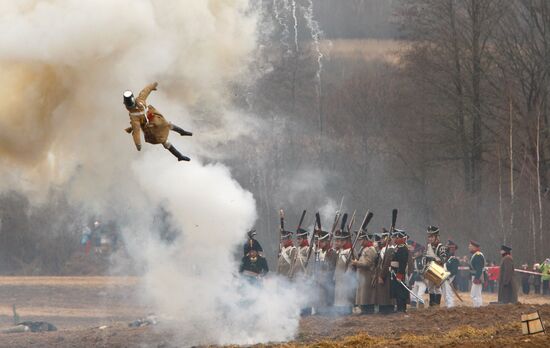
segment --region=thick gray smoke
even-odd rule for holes
[[[275,279],[270,279],[265,291],[259,292],[234,277],[237,266],[232,253],[256,218],[255,198],[231,178],[230,169],[219,163],[203,164],[224,155],[210,152],[213,148],[247,132],[254,124],[230,105],[230,85],[250,83],[255,74],[248,69],[256,51],[258,17],[247,0],[131,1],[86,1],[72,0],[38,1],[0,1],[0,68],[3,77],[0,92],[3,97],[3,112],[0,118],[0,171],[5,179],[0,190],[14,187],[36,201],[53,184],[65,186],[73,202],[93,214],[116,216],[124,225],[124,238],[135,261],[146,270],[143,280],[143,300],[174,326],[185,344],[232,343],[251,343],[285,340],[292,337],[297,329],[299,303],[292,291]],[[194,159],[188,164],[178,163],[163,147],[146,144],[141,152],[136,152],[130,136],[122,130],[128,125],[128,116],[122,104],[121,91],[130,88],[135,92],[151,81],[159,81],[159,88],[149,99],[171,122],[195,132],[195,137],[185,139],[172,135],[170,140],[180,151]],[[172,245],[159,240],[152,219],[152,213],[161,204],[172,216],[172,224],[180,233]]]

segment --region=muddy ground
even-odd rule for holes
[[[0,329],[10,326],[13,320],[12,305],[15,304],[21,320],[39,320],[51,322],[58,327],[59,331],[40,333],[22,333],[0,334],[0,347],[172,347],[185,346],[185,342],[177,342],[169,329],[162,324],[139,328],[128,328],[128,322],[144,317],[150,312],[150,308],[139,305],[137,278],[108,277],[0,277]],[[550,338],[546,335],[522,336],[520,326],[520,314],[539,310],[546,325],[550,325],[550,297],[530,295],[520,297],[521,305],[489,305],[479,309],[463,306],[448,310],[443,308],[411,310],[406,314],[339,317],[309,317],[301,321],[298,335],[293,342],[265,345],[284,347],[357,347],[376,346],[380,347],[399,346],[417,347],[430,346],[455,347],[500,347],[505,346],[550,347]],[[495,295],[485,294],[486,302],[495,301]],[[469,303],[467,293],[463,297]]]

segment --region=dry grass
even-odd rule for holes
[[[397,63],[399,58],[399,52],[408,47],[407,43],[403,41],[393,40],[380,40],[368,39],[366,40],[344,40],[322,41],[321,46],[322,52],[329,52],[329,56],[334,57],[366,61],[377,60],[382,60]]]
[[[38,335],[20,334],[0,335],[0,347],[59,346],[67,347],[144,346],[161,346],[170,341],[171,329],[159,326],[136,329],[128,328],[126,323],[146,315],[151,309],[144,306],[134,294],[139,293],[139,277],[0,277],[0,326],[11,326],[12,315],[11,304],[17,304],[18,314],[25,320],[45,320],[53,323],[61,330]],[[444,308],[427,308],[386,316],[308,317],[301,320],[298,336],[291,342],[276,344],[256,345],[262,347],[381,347],[403,346],[408,347],[515,347],[519,346],[540,347],[550,347],[550,335],[522,336],[520,326],[521,314],[539,310],[543,319],[550,319],[550,298],[538,295],[520,296],[521,305],[491,305],[478,309],[462,306],[448,310]],[[496,294],[484,294],[485,303],[496,300]],[[97,330],[100,325],[109,325],[106,330]],[[464,299],[469,302],[469,294],[461,294]]]
[[[284,344],[277,347],[294,348],[337,348],[360,347],[435,347],[450,347],[503,346],[546,346],[550,343],[547,335],[525,336],[519,335],[520,327],[519,323],[503,325],[497,325],[493,327],[481,329],[468,326],[459,327],[448,332],[443,332],[439,334],[417,335],[405,334],[396,338],[392,338],[380,336],[374,336],[364,333],[346,337],[340,341],[330,340],[324,340],[319,342],[302,344]]]
[[[97,276],[81,276],[83,277],[67,276],[54,277],[46,276],[33,276],[29,277],[21,276],[2,276],[0,279],[0,285],[35,286],[76,286],[97,287],[101,287],[123,285],[135,285],[139,282],[139,277],[119,277]]]

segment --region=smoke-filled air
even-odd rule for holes
[[[130,256],[137,267],[144,270],[139,299],[149,305],[176,330],[181,344],[255,343],[292,338],[297,327],[298,308],[288,306],[289,290],[273,288],[247,303],[248,310],[241,309],[251,290],[236,277],[238,264],[234,257],[235,247],[258,218],[254,196],[232,178],[231,168],[210,158],[211,144],[228,141],[247,132],[247,117],[231,106],[231,85],[248,85],[256,72],[250,69],[258,44],[259,13],[246,1],[69,1],[3,1],[0,5],[0,68],[2,75],[3,114],[0,120],[0,141],[2,189],[22,192],[38,205],[53,185],[61,187],[72,205],[76,205],[91,215],[117,218]],[[197,132],[191,141],[172,141],[194,160],[184,166],[166,155],[164,148],[147,147],[138,153],[124,130],[128,125],[128,117],[122,102],[122,91],[129,89],[136,92],[152,81],[159,81],[158,88],[147,101],[169,117],[173,123]],[[161,206],[170,216],[169,225],[178,232],[170,243],[160,240],[154,212]]]
[[[0,347],[192,347],[217,346],[333,347],[400,346],[550,346],[544,327],[550,317],[550,203],[550,0],[0,0]]]

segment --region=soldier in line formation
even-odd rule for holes
[[[384,229],[382,233],[369,234],[365,231],[354,231],[359,246],[353,249],[352,236],[348,231],[337,229],[334,234],[321,230],[315,230],[311,247],[308,231],[299,227],[296,232],[296,245],[293,239],[294,232],[282,230],[280,236],[280,249],[276,273],[292,282],[301,282],[315,288],[314,303],[308,303],[306,308],[302,309],[302,315],[315,314],[364,314],[406,312],[408,302],[413,308],[422,306],[424,291],[428,289],[430,306],[440,306],[442,295],[448,308],[455,306],[455,290],[452,283],[459,270],[459,260],[455,255],[458,245],[449,239],[446,244],[441,243],[439,228],[430,225],[427,229],[427,247],[409,240],[406,231],[394,229],[392,233]],[[251,279],[261,279],[268,271],[267,263],[262,254],[263,250],[259,242],[254,237],[256,231],[250,231],[243,249],[244,254],[239,272]],[[484,269],[485,260],[478,242],[471,240],[468,247],[472,255],[470,259],[470,271],[472,283],[470,294],[474,308],[483,305],[481,288],[486,276]],[[513,267],[510,248],[502,245],[503,265],[512,271],[501,273],[502,283],[501,295],[504,303],[517,301],[517,291],[510,280],[513,275]],[[438,264],[448,273],[448,277],[439,285],[424,277],[431,262]]]
[[[423,306],[420,301],[426,289],[429,289],[429,306],[440,306],[442,295],[447,308],[455,307],[455,290],[452,283],[458,272],[459,260],[455,255],[458,245],[449,239],[446,244],[441,243],[439,228],[430,225],[427,229],[427,247],[409,240],[405,231],[395,230],[391,233],[384,229],[382,233],[369,234],[363,231],[356,231],[359,243],[358,252],[352,249],[352,236],[344,231],[336,230],[331,244],[329,232],[317,231],[314,237],[314,244],[311,259],[306,269],[300,269],[303,274],[314,279],[314,283],[318,290],[318,295],[312,313],[363,314],[405,312],[408,302],[414,307]],[[302,244],[294,248],[291,231],[283,231],[281,235],[282,245],[277,267],[277,273],[292,280],[292,268],[297,264],[302,267],[307,253]],[[484,257],[477,242],[471,241],[469,247],[472,254],[470,261],[470,270],[473,286],[470,293],[475,307],[482,305],[481,285],[484,272]],[[448,277],[439,285],[424,279],[427,265],[434,261],[448,273]],[[307,232],[301,230],[297,242],[303,243],[303,236],[307,242]]]
[[[348,231],[337,229],[332,237],[328,231],[316,230],[313,241],[314,245],[310,248],[305,230],[298,230],[296,237],[296,247],[292,239],[293,232],[285,230],[281,231],[281,245],[277,268],[277,274],[291,281],[311,280],[307,284],[315,287],[315,303],[311,303],[311,311],[302,310],[302,314],[338,314],[342,315],[354,313],[359,314],[372,314],[376,312],[387,314],[397,311],[405,312],[410,296],[405,284],[411,260],[406,242],[407,236],[404,231],[397,230],[380,234],[369,234],[365,231],[356,231],[359,244],[358,253],[352,248],[352,237]]]

